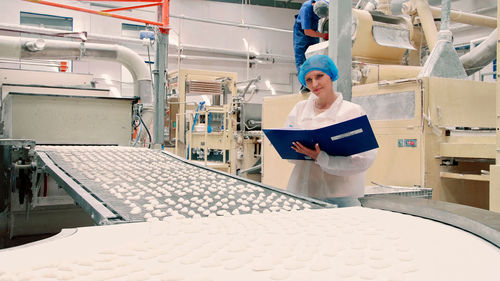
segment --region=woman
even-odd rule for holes
[[[366,171],[376,159],[377,149],[372,150],[346,157],[340,156],[331,156],[322,151],[318,144],[312,150],[295,141],[291,147],[296,151],[310,157],[315,161],[294,161],[295,167],[289,180],[287,189],[298,194],[323,200],[343,207],[360,205],[357,198],[364,196]],[[299,71],[299,79],[302,85],[310,89],[313,93],[308,100],[299,102],[288,115],[286,126],[304,129],[315,129],[349,120],[366,114],[361,106],[344,100],[341,93],[336,93],[333,88],[333,81],[338,80],[338,71],[336,65],[327,55],[315,55],[306,60]]]

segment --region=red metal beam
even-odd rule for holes
[[[162,17],[161,19],[160,19],[163,24],[163,28],[160,28],[160,31],[166,34],[170,33],[169,32],[169,27],[168,29],[169,23],[169,4],[170,0],[163,0],[163,3],[161,7],[162,11],[161,13]]]
[[[141,8],[156,6],[162,5],[162,3],[154,3],[152,4],[141,5],[135,6],[127,7],[111,9],[106,10],[102,10],[102,12],[113,12],[118,11],[129,10]]]
[[[43,0],[22,0],[24,1],[36,3],[51,6],[62,8],[95,14],[103,16],[111,17],[125,20],[143,23],[151,25],[158,26],[162,28],[162,30],[169,30],[168,23],[168,13],[166,16],[166,22],[157,22],[135,18],[119,15],[98,11],[68,5],[57,3],[55,3]],[[166,2],[168,7],[169,0],[160,0],[163,1],[162,6],[165,6]],[[114,0],[116,1],[129,2],[133,1],[119,0]],[[166,7],[162,7],[163,11]],[[142,0],[138,2],[143,2]],[[151,0],[147,2],[152,2]],[[167,12],[168,8],[166,6]],[[91,0],[94,1],[96,0]]]
[[[76,1],[85,2],[150,2],[150,3],[154,2],[159,3],[163,2],[163,0],[78,0]]]

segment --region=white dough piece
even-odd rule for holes
[[[141,208],[137,207],[134,207],[130,212],[130,214],[134,214],[133,215],[141,213]]]

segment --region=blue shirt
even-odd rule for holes
[[[296,20],[296,23],[300,24],[302,31],[307,29],[311,29],[315,31],[316,31],[318,27],[318,23],[320,18],[314,13],[313,8],[313,2],[317,2],[313,0],[307,0],[301,7],[299,11],[299,13]]]

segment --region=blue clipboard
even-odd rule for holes
[[[282,159],[305,160],[311,160],[310,158],[302,154],[295,152],[292,148],[292,142],[300,142],[307,147],[313,149],[315,144],[318,143],[321,150],[332,156],[348,156],[374,149],[379,147],[371,126],[366,115],[364,115],[353,119],[325,127],[312,130],[306,130],[290,128],[274,129],[264,129],[263,131],[281,157]]]

